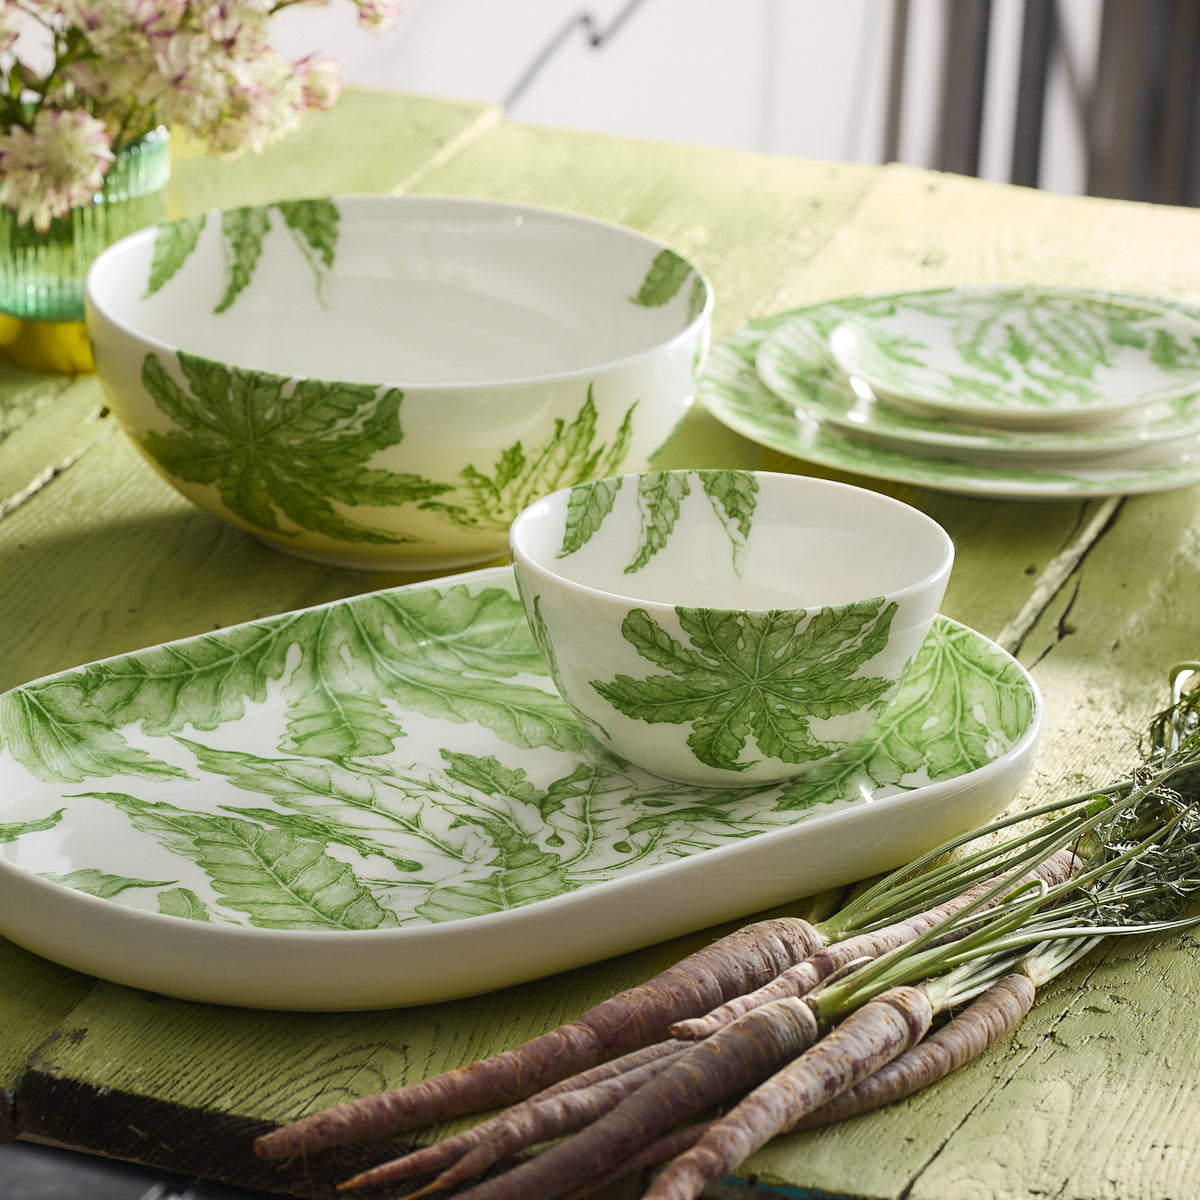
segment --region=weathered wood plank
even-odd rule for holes
[[[347,88],[332,111],[308,114],[297,130],[255,155],[220,161],[207,156],[183,134],[173,135],[170,201],[172,213],[180,215],[240,205],[269,203],[282,199],[341,194],[389,192],[427,173],[500,119],[496,106]]]
[[[57,1024],[96,984],[91,978],[49,963],[0,938],[0,1049],[0,1143],[15,1136],[20,1118],[14,1107],[17,1091],[23,1080],[29,1058],[47,1038],[52,1036]]]

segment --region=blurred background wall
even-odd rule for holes
[[[358,31],[346,5],[298,6],[279,16],[276,35],[280,48],[296,56],[315,50],[339,59],[346,83],[496,102],[518,121],[867,163],[895,160],[1063,191],[1189,204],[1200,201],[1196,146],[1200,0],[583,0],[401,0],[402,11],[391,31],[373,38]]]

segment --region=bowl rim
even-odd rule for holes
[[[482,381],[407,383],[400,377],[365,381],[378,386],[401,388],[405,394],[490,393],[500,388],[511,389],[572,381],[629,368],[699,337],[710,326],[715,303],[715,291],[711,280],[690,257],[646,233],[610,220],[554,207],[503,200],[435,194],[401,195],[367,193],[342,193],[310,199],[326,199],[344,209],[367,211],[373,208],[407,209],[442,208],[463,213],[474,211],[532,217],[599,230],[639,242],[656,252],[671,251],[685,262],[704,285],[705,302],[699,312],[679,331],[639,351],[560,371],[505,377]],[[259,210],[271,208],[278,200],[189,214],[139,229],[105,248],[89,265],[85,278],[85,320],[89,327],[98,319],[146,348],[173,354],[190,352],[184,347],[140,331],[98,299],[96,292],[101,273],[116,259],[153,237],[165,226],[201,216],[206,219],[241,209]],[[208,360],[271,380],[311,380],[324,383],[349,382],[325,376],[286,374],[225,359]]]
[[[913,582],[880,593],[885,599],[899,601],[931,588],[947,584],[957,554],[953,539],[940,523],[916,507],[870,488],[819,477],[775,471],[742,470],[760,480],[782,481],[819,492],[847,495],[853,493],[885,509],[902,513],[922,526],[942,545],[937,565]],[[531,555],[520,542],[526,527],[541,516],[550,504],[568,496],[576,487],[592,485],[587,482],[565,487],[536,500],[519,513],[510,524],[509,545],[514,568],[522,568],[586,597],[637,606],[653,614],[674,612],[677,605],[666,601],[652,600],[584,583],[557,570]],[[651,475],[694,474],[708,469],[692,467],[657,471],[632,472],[610,478],[625,482]],[[816,608],[840,610],[867,597],[859,597],[855,600],[797,607],[781,611],[809,612]],[[754,612],[775,611],[757,607],[735,608],[716,606],[714,612]],[[739,468],[716,468],[715,472],[739,473]]]

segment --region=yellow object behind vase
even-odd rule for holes
[[[27,369],[69,374],[90,372],[95,368],[85,323],[81,321],[46,321],[24,320],[0,312],[0,356],[13,365]]]

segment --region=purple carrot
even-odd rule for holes
[[[340,1190],[350,1190],[378,1183],[395,1181],[448,1168],[465,1154],[525,1110],[568,1092],[585,1089],[625,1075],[646,1065],[675,1057],[692,1043],[666,1040],[613,1059],[554,1084],[459,1133],[371,1168],[338,1185]]]
[[[724,1176],[777,1135],[791,1129],[799,1120],[871,1074],[921,1040],[932,1022],[932,1005],[924,986],[891,988],[846,1017],[819,1041],[748,1094],[725,1115],[714,1121],[693,1147],[674,1158],[652,1182],[643,1200],[696,1200],[708,1184]],[[717,1035],[698,1045],[709,1045]]]
[[[816,1017],[803,1001],[787,998],[753,1010],[739,1021],[694,1046],[678,1060],[599,1120],[506,1172],[484,1180],[459,1195],[456,1200],[555,1200],[612,1168],[685,1121],[759,1081],[796,1056],[818,1035]]]
[[[518,1101],[556,1082],[624,1052],[662,1040],[673,1022],[704,1014],[734,996],[755,989],[822,945],[814,926],[799,918],[778,918],[749,925],[705,947],[641,985],[603,1001],[573,1021],[518,1047],[455,1070],[391,1091],[333,1106],[257,1138],[255,1152],[262,1158],[289,1157],[329,1147],[401,1132],[448,1118]]]
[[[1035,997],[1035,985],[1027,975],[1018,973],[1001,979],[941,1028],[870,1076],[794,1124],[793,1129],[817,1128],[873,1110],[913,1094],[971,1061],[1012,1031],[1029,1012]]]
[[[704,1016],[677,1021],[669,1030],[675,1037],[690,1040],[708,1036],[724,1024],[761,1003],[786,995],[804,996],[855,959],[871,960],[898,946],[912,941],[952,917],[999,883],[999,878],[978,884],[943,904],[881,929],[845,939],[819,949],[808,958],[788,968],[760,988],[734,997]],[[1013,889],[1040,880],[1052,887],[1071,877],[1079,868],[1079,861],[1071,851],[1065,849],[1057,852],[1036,868],[1011,881]]]
[[[569,1193],[563,1200],[583,1200],[636,1172],[670,1160],[693,1146],[711,1125],[711,1120],[681,1126],[653,1142],[637,1153],[622,1161],[608,1171]]]

